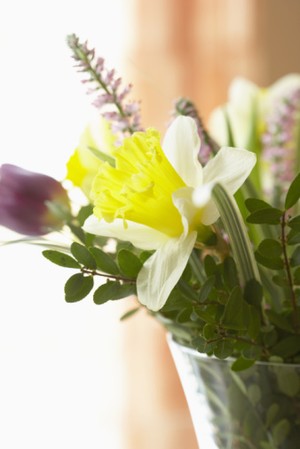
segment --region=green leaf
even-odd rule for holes
[[[224,313],[221,319],[221,322],[224,328],[235,330],[246,330],[248,326],[249,319],[248,318],[249,308],[248,304],[244,301],[240,287],[236,287],[232,292],[227,303],[225,307]]]
[[[78,220],[80,226],[82,226],[87,218],[93,213],[93,205],[90,204],[82,207],[81,208],[77,216],[77,220]]]
[[[45,258],[49,260],[53,263],[60,266],[68,268],[80,268],[80,266],[76,260],[72,257],[64,253],[54,250],[44,250],[42,253]]]
[[[123,321],[131,317],[141,310],[141,307],[137,307],[127,311],[126,313],[121,316],[120,321]]]
[[[292,245],[299,244],[300,242],[300,232],[299,232],[296,230],[291,229],[287,236],[287,243],[288,245]]]
[[[212,325],[207,323],[203,328],[203,335],[206,340],[210,340],[216,337],[216,326]]]
[[[287,222],[287,225],[292,229],[296,231],[300,232],[300,215],[297,216],[291,219]]]
[[[90,269],[96,269],[96,262],[94,258],[86,247],[76,242],[73,242],[71,246],[71,252],[78,262]]]
[[[272,354],[278,355],[279,356],[285,358],[291,357],[297,354],[300,350],[300,336],[289,336],[279,341],[276,345],[272,347]]]
[[[215,282],[215,276],[211,276],[205,281],[200,290],[198,298],[198,301],[201,303],[207,300],[209,295],[211,292],[214,286]]]
[[[294,251],[290,259],[290,263],[292,267],[299,266],[300,264],[300,246],[297,246]]]
[[[88,146],[89,151],[96,157],[100,160],[104,162],[108,162],[112,167],[115,167],[115,159],[111,156],[99,150],[99,149]]]
[[[266,422],[266,426],[269,428],[276,418],[280,410],[280,408],[278,404],[276,403],[272,403],[274,404],[271,404],[267,411]]]
[[[68,302],[76,302],[82,299],[88,295],[92,289],[94,284],[93,277],[91,276],[86,276],[82,273],[77,273],[69,278],[65,285],[65,300]]]
[[[118,257],[118,263],[121,270],[125,275],[131,278],[136,278],[139,272],[142,267],[142,264],[139,258],[134,254],[130,251],[126,249],[121,249],[123,250],[120,250],[117,257]]]
[[[215,356],[220,359],[225,359],[230,356],[232,355],[234,348],[233,342],[225,339],[221,341],[216,343],[213,350]]]
[[[238,276],[236,266],[234,261],[232,257],[228,257],[224,260],[223,267],[223,276],[225,284],[229,290],[232,290],[237,284],[238,286]]]
[[[255,360],[246,359],[242,357],[240,357],[233,363],[231,367],[232,371],[236,371],[234,372],[245,370],[251,367],[255,362]]]
[[[217,265],[215,261],[212,256],[209,255],[205,257],[204,262],[204,267],[207,277],[209,277],[215,274],[217,269]]]
[[[120,272],[118,267],[116,263],[112,257],[107,253],[100,249],[95,247],[90,247],[92,248],[89,248],[90,253],[93,255],[96,262],[97,268],[102,272],[114,275],[118,275]]]
[[[291,368],[287,367],[283,370],[284,369],[279,369],[276,373],[278,384],[280,391],[291,398],[296,397],[300,390],[300,383],[299,374],[296,368],[290,367]]]
[[[245,204],[249,212],[251,212],[251,213],[261,209],[272,208],[272,206],[262,200],[254,198],[249,198],[245,200]]]
[[[258,248],[258,250],[264,257],[271,258],[277,258],[281,256],[283,251],[281,243],[279,241],[272,239],[264,239],[260,244]]]
[[[246,359],[253,360],[259,360],[261,356],[262,352],[262,348],[259,346],[251,344],[249,344],[242,352],[244,358]]]
[[[99,287],[95,290],[93,299],[95,304],[99,305],[104,303],[110,300],[117,300],[135,294],[136,290],[134,285],[128,284],[122,284],[118,281],[114,281],[108,280],[107,282]]]
[[[280,329],[284,330],[290,333],[291,332],[293,332],[293,329],[289,321],[282,315],[272,310],[266,310],[266,312],[265,312],[271,323],[273,324]]]
[[[257,224],[265,224],[276,225],[280,224],[280,220],[283,212],[278,209],[269,207],[268,208],[256,210],[248,216],[246,220],[248,223]]]
[[[265,267],[276,270],[280,270],[284,268],[284,264],[282,259],[278,257],[276,258],[268,258],[262,255],[260,252],[256,251],[255,250],[254,254],[257,262]]]
[[[294,179],[291,184],[288,190],[285,201],[285,209],[287,210],[289,209],[296,204],[300,197],[300,172]]]
[[[290,432],[291,428],[291,426],[288,420],[287,419],[283,419],[277,423],[273,428],[272,430],[272,434],[274,442],[277,447],[281,446],[281,445],[287,437]]]
[[[244,298],[248,304],[251,304],[256,307],[260,309],[262,301],[263,297],[263,290],[262,286],[257,280],[253,279],[250,279],[252,280],[248,281],[244,289]]]
[[[261,325],[261,321],[260,310],[251,305],[249,305],[249,319],[248,330],[248,334],[252,339],[256,339],[260,332]]]
[[[293,276],[294,284],[299,285],[300,285],[300,267],[299,267],[294,271]]]

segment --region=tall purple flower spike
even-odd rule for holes
[[[39,236],[62,227],[64,220],[61,214],[55,213],[55,210],[68,213],[69,211],[69,200],[66,191],[58,181],[46,175],[29,171],[17,166],[9,164],[3,164],[0,168],[0,225],[1,225],[21,234],[32,236]],[[50,203],[53,203],[53,208],[49,207]]]
[[[266,120],[266,128],[262,137],[263,153],[264,159],[270,163],[270,167],[273,178],[276,185],[281,192],[285,192],[295,175],[295,168],[298,140],[298,131],[300,108],[300,89],[298,88],[290,91],[284,96],[275,99],[270,112]]]
[[[133,87],[130,84],[122,88],[122,79],[117,76],[114,69],[110,70],[106,68],[104,59],[100,57],[96,57],[94,49],[89,49],[87,43],[80,43],[78,37],[74,34],[67,37],[67,42],[73,53],[73,58],[76,62],[75,66],[79,72],[87,73],[88,77],[81,82],[93,86],[89,88],[86,93],[96,95],[93,104],[100,112],[102,116],[111,122],[112,127],[112,131],[120,136],[121,138],[134,132],[142,130],[141,126],[140,107],[139,102],[128,102],[127,97]]]

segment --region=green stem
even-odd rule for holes
[[[283,253],[284,263],[285,268],[287,276],[290,292],[291,303],[293,311],[293,318],[295,331],[298,333],[299,331],[299,323],[297,307],[297,303],[296,296],[294,288],[292,276],[290,264],[287,252],[287,247],[285,231],[286,223],[286,212],[285,210],[281,218],[281,241]]]
[[[99,276],[107,278],[116,280],[121,281],[127,284],[135,284],[136,282],[135,280],[124,277],[119,275],[115,275],[103,273],[96,270],[91,269],[84,267],[82,267],[81,270],[82,273],[89,274],[93,276]]]

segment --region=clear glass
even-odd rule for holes
[[[169,344],[183,387],[191,414],[198,443],[200,449],[300,449],[300,365],[266,363],[260,362],[241,372],[233,372],[231,368],[232,360],[221,360],[204,355],[177,343],[169,337]]]

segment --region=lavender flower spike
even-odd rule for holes
[[[218,152],[219,148],[218,144],[213,140],[206,130],[201,119],[194,103],[189,100],[185,98],[179,98],[175,103],[175,107],[174,116],[181,115],[188,116],[194,119],[197,125],[198,132],[201,142],[199,150],[199,160],[203,166],[208,162],[210,158]]]
[[[100,112],[102,116],[111,120],[112,131],[120,135],[121,138],[131,134],[136,131],[141,131],[140,105],[136,102],[130,102],[126,99],[131,90],[131,84],[122,88],[121,78],[117,77],[114,69],[110,70],[106,68],[104,59],[95,56],[95,50],[88,48],[87,42],[80,43],[77,35],[73,34],[67,37],[67,43],[73,53],[73,58],[76,62],[75,67],[77,67],[79,72],[87,73],[88,77],[81,82],[86,83],[90,83],[93,87],[88,89],[87,93],[96,95],[93,104]]]

